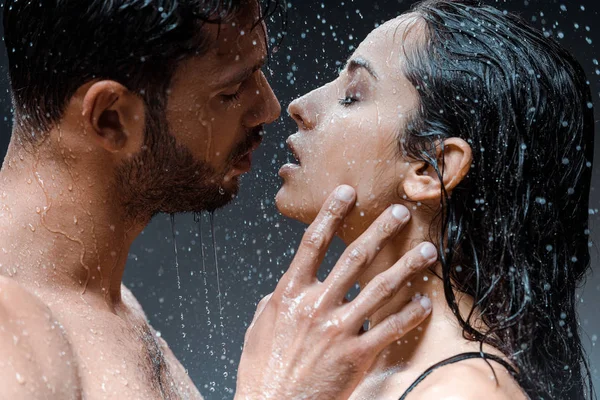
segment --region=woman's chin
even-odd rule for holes
[[[306,224],[310,224],[315,218],[318,212],[313,210],[312,207],[308,207],[299,196],[294,195],[293,191],[289,189],[289,184],[284,183],[278,192],[275,199],[275,204],[280,213],[286,217],[299,221]]]

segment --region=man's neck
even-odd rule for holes
[[[66,148],[60,148],[58,158],[47,155],[56,152],[42,149],[30,153],[12,142],[0,173],[0,229],[3,233],[0,237],[0,275],[10,276],[33,291],[48,290],[59,294],[79,293],[89,302],[113,306],[120,301],[120,287],[130,245],[148,221],[134,223],[126,219],[115,195],[115,189],[111,180],[112,170],[100,170],[91,166],[93,162],[76,156]]]

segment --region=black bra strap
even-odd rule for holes
[[[416,379],[399,399],[400,400],[405,400],[408,394],[429,375],[437,369],[443,366],[459,362],[464,360],[477,358],[494,361],[500,364],[507,369],[512,376],[516,378],[518,374],[516,370],[507,362],[503,359],[497,356],[491,354],[480,352],[470,352],[468,353],[463,353],[449,358],[445,360],[441,361],[430,367]]]

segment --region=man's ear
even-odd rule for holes
[[[97,82],[91,85],[85,94],[83,102],[82,116],[84,117],[85,131],[88,135],[92,135],[93,140],[108,151],[114,153],[122,152],[126,154],[136,153],[142,147],[145,129],[145,110],[143,100],[118,82],[106,80]]]
[[[443,183],[447,192],[450,193],[464,178],[470,169],[472,161],[472,151],[470,145],[462,139],[453,137],[439,142],[436,146],[436,157],[438,161],[438,169],[443,175]],[[440,180],[437,173],[432,166],[424,162],[413,162],[409,164],[409,170],[403,181],[403,189],[409,200],[426,202],[432,200],[439,200],[442,194]]]

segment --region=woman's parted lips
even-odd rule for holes
[[[291,135],[286,141],[286,143],[292,153],[292,154],[298,163],[299,164],[301,164],[300,158],[298,153],[296,149],[294,143],[294,139],[295,141],[294,135]]]

